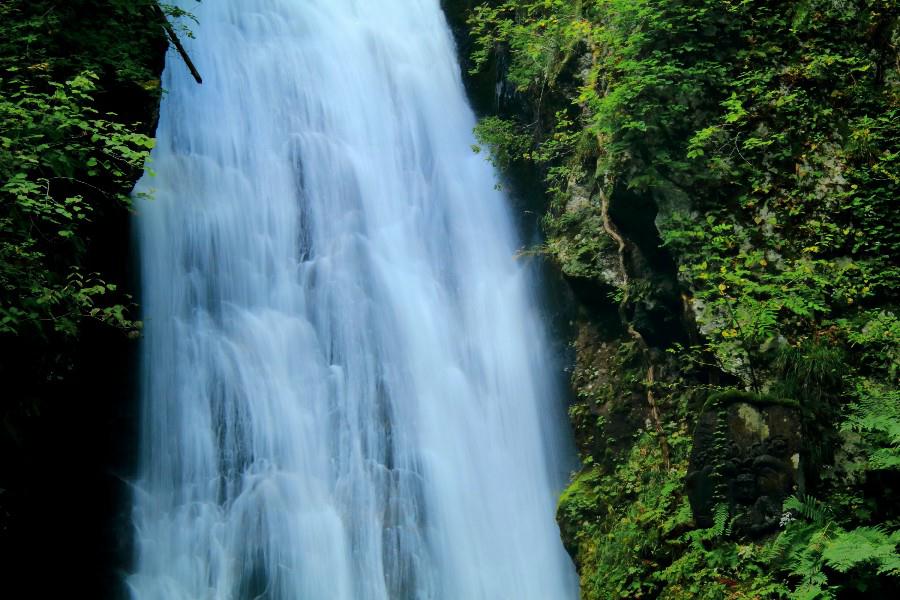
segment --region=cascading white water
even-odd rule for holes
[[[563,440],[554,428],[560,413],[555,372],[531,294],[532,274],[514,257],[517,241],[509,210],[489,165],[471,151],[474,118],[466,102],[451,36],[437,0],[212,0],[182,3],[200,18],[190,50],[206,81],[198,87],[175,55],[170,62],[152,170],[139,186],[154,199],[138,201],[145,319],[141,475],[135,494],[137,561],[128,583],[137,600],[420,600],[565,600],[577,597],[575,572],[560,542],[554,516]]]

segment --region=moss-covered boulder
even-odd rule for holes
[[[710,396],[694,430],[692,451],[687,478],[687,489],[696,521],[700,526],[711,526],[717,504],[726,503],[733,518],[732,529],[736,535],[757,536],[773,530],[781,517],[783,500],[803,486],[800,465],[801,435],[801,418],[797,403],[735,390],[729,390]]]

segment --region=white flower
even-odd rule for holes
[[[779,523],[779,528],[783,528],[796,519],[791,512],[786,512],[782,514]]]

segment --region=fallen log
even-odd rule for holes
[[[191,74],[198,84],[202,84],[202,77],[179,39],[174,28],[159,5],[154,2],[153,6],[170,40],[189,69]]]

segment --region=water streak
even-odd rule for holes
[[[143,348],[141,477],[136,486],[135,515],[138,557],[128,584],[137,600],[420,600],[565,600],[578,595],[572,566],[560,542],[554,516],[562,440],[554,428],[560,413],[553,366],[532,297],[533,274],[514,257],[517,239],[505,196],[496,191],[490,165],[471,151],[474,118],[466,102],[452,39],[437,0],[212,0],[184,3],[201,21],[189,50],[206,80],[198,87],[175,55],[170,57],[153,171],[139,186],[154,197],[138,205],[146,335]]]

